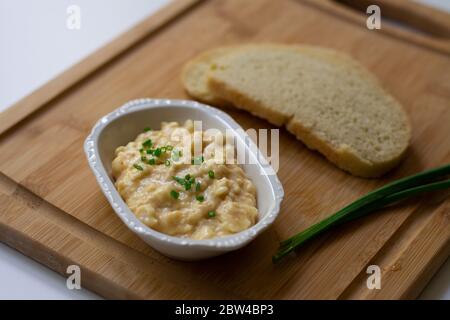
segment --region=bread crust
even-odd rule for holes
[[[202,53],[186,63],[183,68],[181,76],[181,81],[183,84],[184,88],[189,95],[202,102],[213,105],[220,106],[229,106],[230,104],[226,101],[215,96],[207,87],[207,78],[206,74],[211,65],[213,64],[215,59],[232,50],[233,47],[219,47]]]

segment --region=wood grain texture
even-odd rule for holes
[[[447,20],[450,14],[435,10],[416,4],[412,5],[409,0],[385,0],[368,1],[346,0],[296,0],[330,14],[333,18],[337,18],[346,20],[356,24],[361,28],[366,28],[366,24],[368,16],[365,11],[369,2],[380,6],[381,12],[381,28],[378,32],[401,41],[411,42],[423,47],[446,55],[450,55],[450,38],[443,36],[447,31],[448,24]],[[428,24],[429,20],[433,20],[433,24]],[[438,20],[434,21],[433,17]]]
[[[440,38],[450,39],[450,15],[449,13],[426,6],[414,1],[394,0],[334,0],[338,2],[344,3],[361,10],[365,12],[367,7],[371,5],[377,5],[381,8],[382,16],[405,24],[405,25],[410,27]]]
[[[0,239],[28,255],[63,274],[68,264],[80,264],[84,286],[108,298],[281,298],[285,299],[388,298],[414,298],[450,251],[449,199],[446,193],[418,198],[405,204],[350,223],[315,240],[279,265],[272,265],[271,258],[280,241],[322,219],[363,194],[391,180],[429,168],[450,162],[450,56],[413,42],[401,41],[382,32],[370,31],[347,19],[335,18],[327,11],[298,0],[255,0],[250,3],[237,0],[212,0],[203,2],[146,37],[75,85],[70,86],[35,112],[0,135]],[[279,217],[273,226],[245,248],[220,257],[197,263],[183,263],[166,258],[152,249],[126,228],[115,215],[98,187],[85,158],[82,145],[92,126],[102,116],[129,100],[141,97],[187,98],[178,79],[182,65],[199,52],[215,46],[258,41],[271,41],[317,45],[333,48],[350,54],[375,73],[386,88],[405,106],[413,125],[413,140],[405,162],[383,179],[367,180],[353,177],[337,169],[318,154],[307,149],[284,129],[280,135],[280,169],[278,174],[286,193]],[[365,287],[367,265],[378,263],[383,269],[382,290],[370,291]],[[226,109],[245,128],[271,128],[270,124],[243,111]]]

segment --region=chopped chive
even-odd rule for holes
[[[209,178],[214,179],[215,175],[214,171],[210,170],[209,172],[208,170],[208,174]]]
[[[178,161],[181,156],[181,151],[177,150],[174,150],[172,153],[172,158],[174,161]]]
[[[195,164],[198,165],[204,162],[204,158],[203,156],[199,156],[199,157],[194,158],[191,160],[191,164]]]
[[[163,146],[163,147],[160,148],[161,152],[161,153],[165,153],[167,150],[167,148]]]
[[[180,156],[178,155],[176,151],[173,151],[172,153],[172,157],[173,161],[177,161],[180,160]]]
[[[150,149],[146,150],[146,153],[149,154],[153,154],[154,152],[154,150],[153,149]]]
[[[205,200],[203,195],[198,195],[197,197],[196,195],[196,200],[200,202],[203,202]]]
[[[149,127],[146,127],[146,129],[145,127],[143,131],[146,132],[153,130]]]
[[[159,148],[155,149],[153,153],[156,157],[160,157],[162,152],[161,149],[162,148]]]
[[[173,146],[169,145],[167,145],[166,148],[167,151],[172,151],[173,150]]]
[[[193,184],[195,184],[195,177],[193,177],[189,174],[186,174],[184,178],[181,178],[176,176],[172,176],[173,179],[178,183],[183,186],[184,186],[185,190],[191,190]],[[197,189],[197,186],[196,187]]]
[[[133,167],[138,170],[141,171],[145,170],[143,168],[143,167],[137,164],[134,164]]]
[[[148,164],[153,165],[157,164],[156,163],[156,162],[155,158],[151,158],[148,162]]]
[[[138,150],[140,151],[138,152],[143,153],[144,151],[144,149],[142,148]]]
[[[195,189],[197,193],[198,192],[201,190],[201,184],[202,183],[198,182],[197,181]]]
[[[216,212],[214,211],[209,211],[208,213],[208,217],[211,218],[215,217],[216,216]]]
[[[144,156],[141,156],[141,161],[146,162],[147,160],[148,159]]]
[[[166,160],[165,163],[166,166],[170,166],[171,164],[170,160]]]
[[[178,178],[180,177],[173,176],[172,178],[178,183],[182,185],[184,184],[184,179],[182,178]]]
[[[152,140],[150,139],[149,139],[145,141],[142,145],[144,148],[150,148],[153,144]]]
[[[170,194],[174,199],[178,199],[179,197],[179,193],[177,191],[173,190],[171,190]]]

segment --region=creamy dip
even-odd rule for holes
[[[155,230],[169,235],[197,239],[207,239],[236,233],[245,230],[256,223],[258,215],[256,204],[256,189],[252,181],[247,178],[242,168],[234,162],[224,161],[226,156],[234,147],[223,142],[223,161],[217,161],[217,141],[206,134],[199,136],[202,142],[201,155],[190,159],[194,149],[194,128],[192,120],[188,120],[184,125],[174,122],[162,122],[160,130],[146,130],[133,141],[116,149],[112,167],[113,175],[116,180],[115,184],[120,194],[134,214],[145,224]],[[185,136],[191,138],[191,143],[186,146]]]

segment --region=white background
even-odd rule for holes
[[[0,111],[5,109],[112,39],[171,0],[42,0],[38,1],[20,0],[0,0]],[[50,270],[4,245],[0,243],[0,299],[95,299],[100,297],[86,290],[67,290],[64,278]],[[450,299],[450,259],[441,269],[422,294],[421,298]],[[74,4],[81,8],[81,29],[74,31],[66,27],[67,7]],[[450,11],[450,0],[421,0],[428,3]]]

